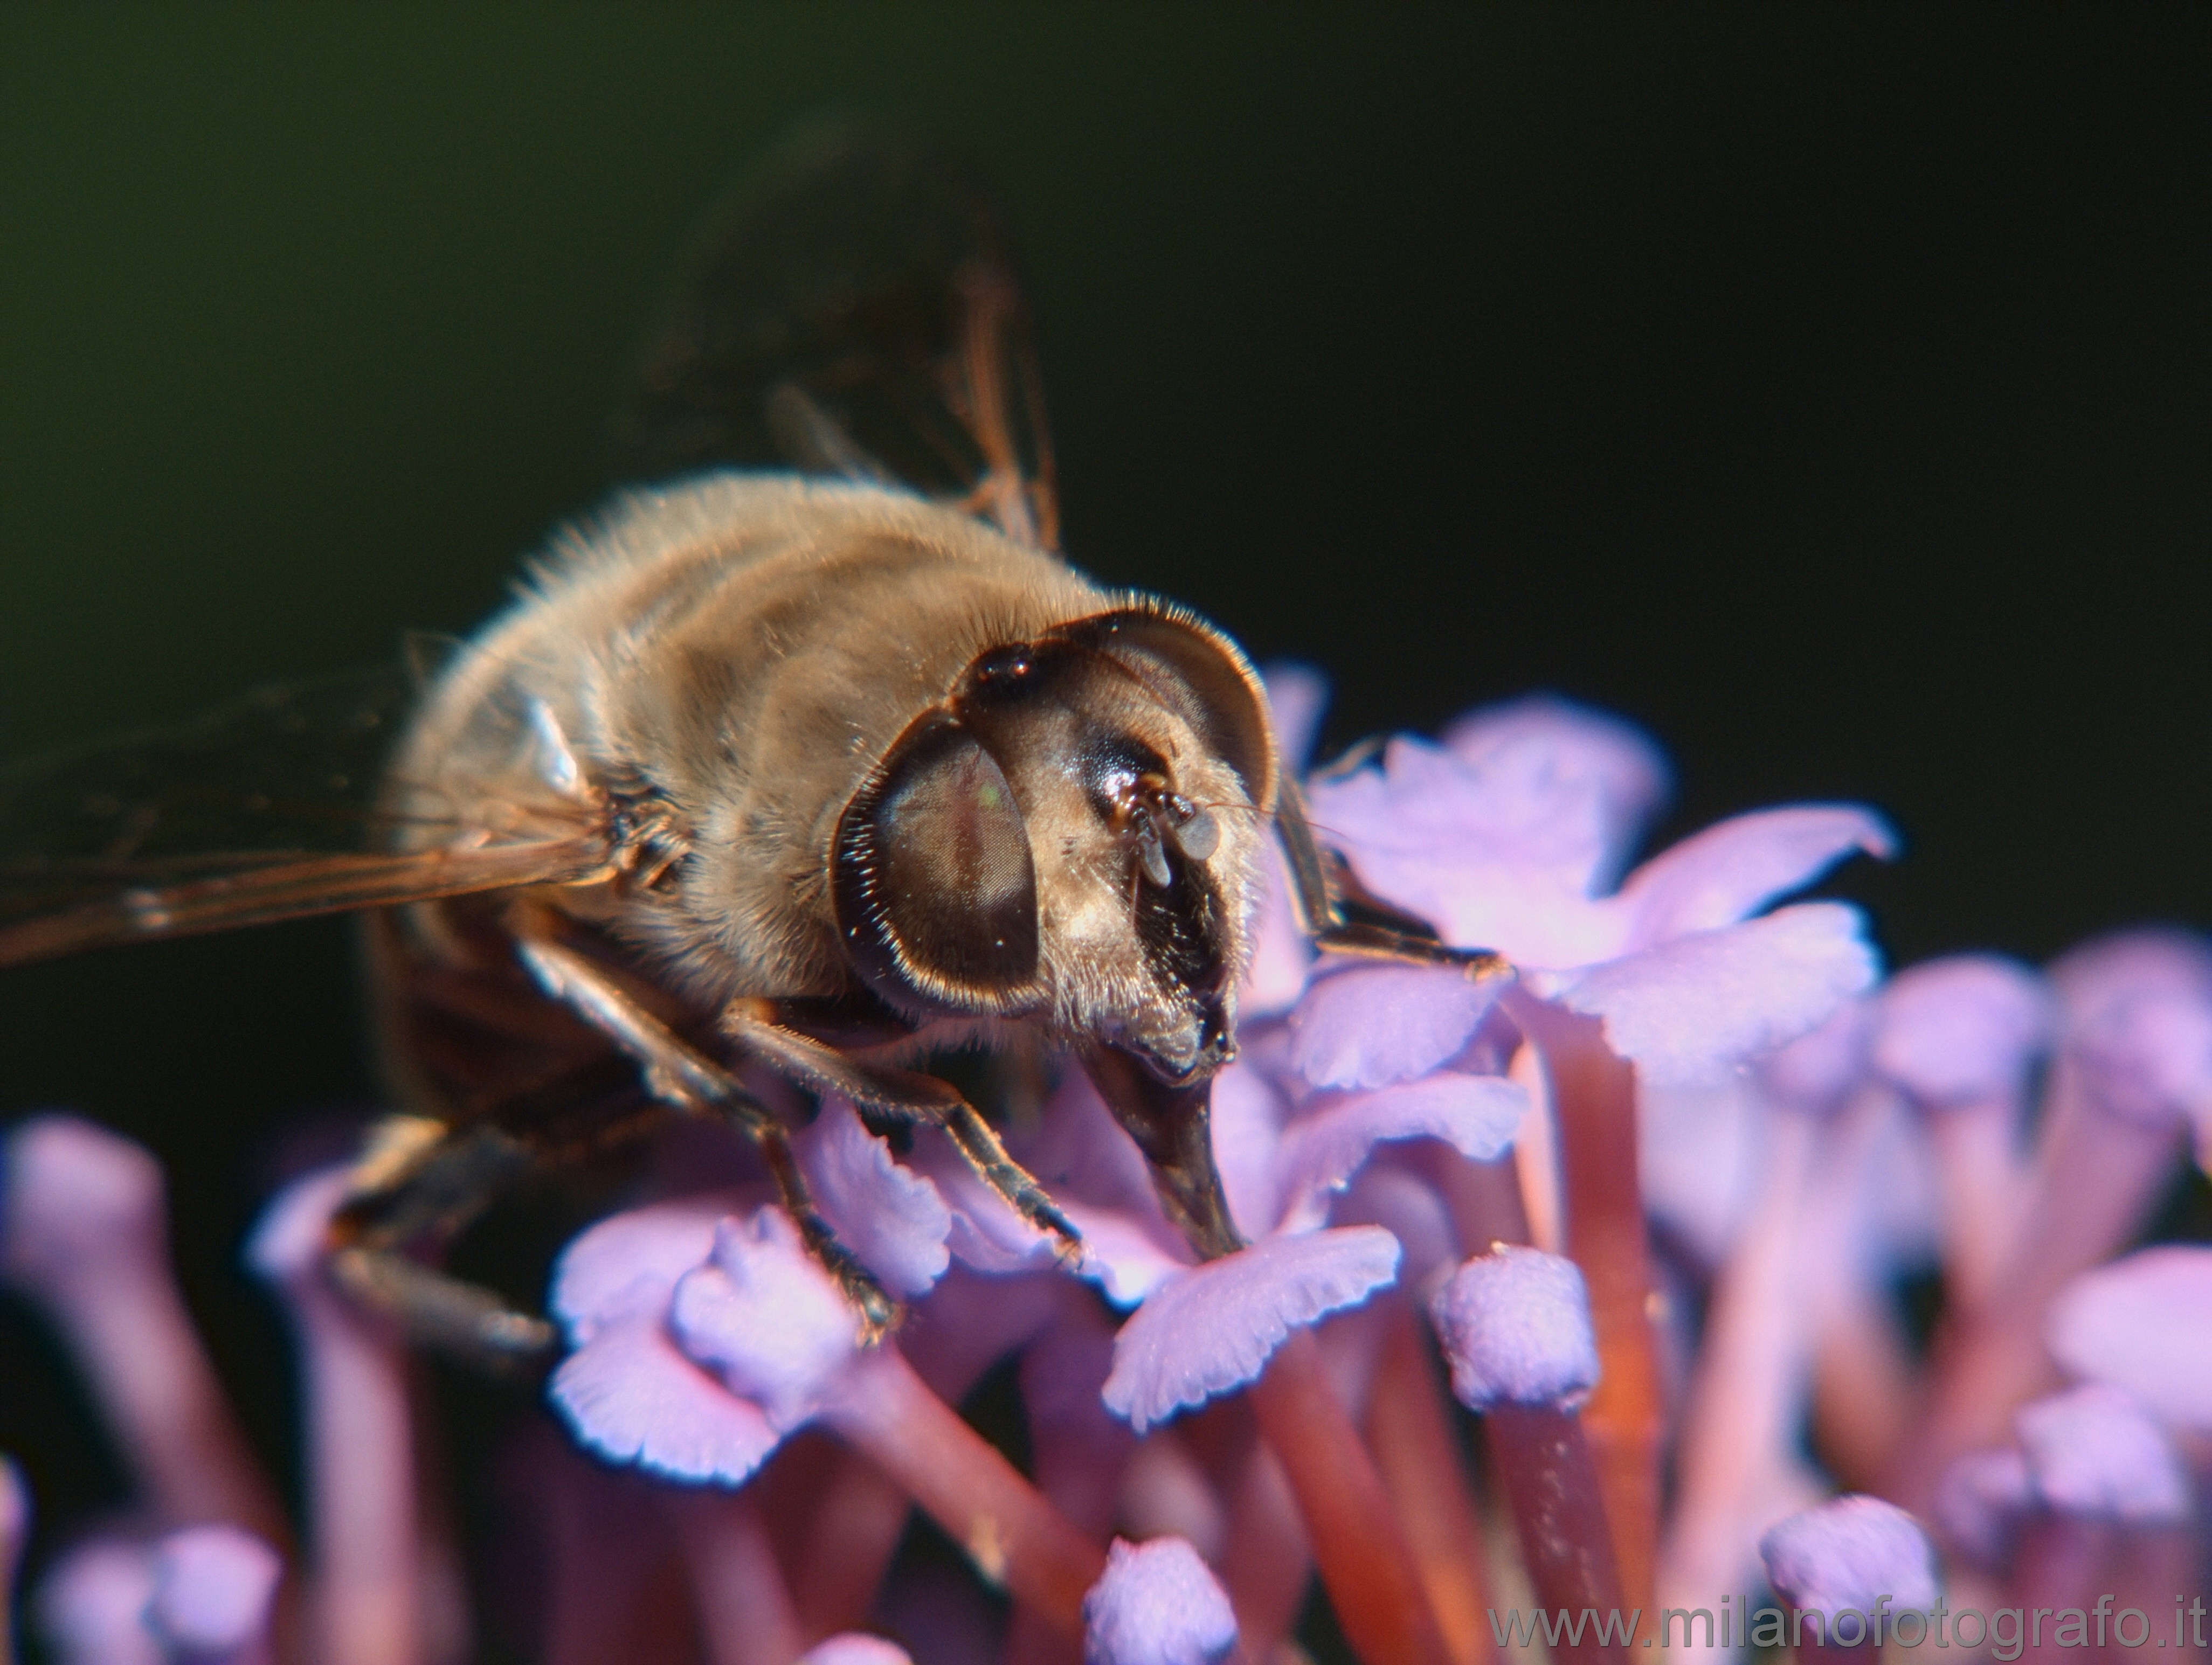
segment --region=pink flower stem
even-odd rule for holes
[[[2178,1597],[2204,1593],[2200,1553],[2202,1541],[2196,1529],[2189,1525],[2124,1530],[2108,1568],[2108,1582],[2100,1589],[2114,1590],[2116,1614],[2133,1607],[2148,1618],[2151,1630],[2140,1646],[2131,1646],[2113,1635],[2113,1656],[2144,1665],[2154,1658],[2163,1665],[2178,1665],[2173,1648],[2179,1645],[2173,1626]],[[2185,1615],[2180,1638],[2191,1638]]]
[[[1073,1527],[1014,1467],[925,1385],[892,1342],[861,1353],[820,1414],[820,1420],[870,1458],[959,1545],[984,1578],[1007,1589],[1016,1602],[1031,1605],[1063,1632],[1080,1637],[1082,1598],[1105,1568],[1103,1551]]]
[[[1310,1329],[1295,1329],[1247,1394],[1265,1439],[1283,1468],[1314,1549],[1315,1558],[1343,1632],[1364,1665],[1445,1665],[1449,1658],[1412,1552],[1373,1463],[1330,1381],[1321,1350]]]
[[[1418,1164],[1449,1209],[1463,1256],[1484,1253],[1497,1243],[1527,1246],[1533,1239],[1517,1169],[1511,1155],[1492,1161],[1471,1161],[1433,1141],[1423,1141],[1409,1154],[1409,1160]]]
[[[690,1578],[693,1595],[713,1665],[792,1665],[804,1649],[799,1623],[770,1540],[759,1496],[750,1487],[734,1492],[709,1488],[671,1489],[662,1505],[671,1517]]]
[[[1229,1504],[1222,1556],[1222,1578],[1235,1610],[1248,1661],[1254,1663],[1275,1660],[1297,1622],[1312,1571],[1312,1549],[1281,1463],[1264,1440],[1248,1424],[1248,1438],[1231,1465],[1224,1487]],[[1218,1420],[1231,1409],[1245,1410],[1237,1401],[1210,1408],[1209,1414]]]
[[[1807,1193],[1816,1171],[1822,1126],[1810,1113],[1783,1110],[1771,1117],[1772,1140],[1759,1204],[1736,1238],[1714,1282],[1700,1352],[1688,1391],[1677,1450],[1677,1492],[1662,1583],[1667,1605],[1713,1606],[1720,1594],[1738,1587],[1761,1522],[1748,1517],[1773,1497],[1776,1467],[1787,1462],[1806,1383],[1808,1328],[1799,1289],[1806,1273]]]
[[[1917,1387],[1916,1365],[1895,1318],[1878,1293],[1855,1280],[1837,1292],[1820,1317],[1814,1356],[1814,1421],[1816,1448],[1823,1465],[1845,1489],[1865,1490],[1874,1486],[1909,1428]]]
[[[701,1653],[670,1521],[658,1505],[662,1486],[635,1473],[605,1468],[582,1456],[568,1437],[538,1426],[516,1451],[526,1488],[524,1506],[544,1533],[546,1568],[539,1658],[544,1665],[596,1665],[617,1657],[629,1665],[666,1665],[671,1660],[695,1661]]]
[[[1660,1498],[1659,1456],[1663,1417],[1656,1344],[1650,1315],[1652,1287],[1639,1180],[1634,1069],[1607,1047],[1601,1021],[1533,998],[1516,990],[1506,995],[1511,1014],[1542,1055],[1548,1074],[1559,1138],[1568,1255],[1580,1266],[1587,1284],[1601,1375],[1581,1416],[1605,1498],[1626,1601],[1647,1608],[1652,1605]]]
[[[1561,1406],[1499,1402],[1482,1412],[1491,1462],[1513,1507],[1525,1564],[1539,1607],[1577,1616],[1590,1608],[1601,1619],[1625,1607],[1597,1468],[1577,1413]],[[1579,1644],[1565,1637],[1551,1650],[1557,1665],[1620,1665],[1626,1656],[1619,1642],[1601,1642],[1589,1632]]]
[[[1480,1514],[1453,1426],[1452,1411],[1428,1342],[1413,1310],[1402,1300],[1392,1300],[1388,1310],[1382,1353],[1364,1425],[1368,1444],[1391,1505],[1409,1535],[1420,1575],[1453,1665],[1488,1665],[1495,1649],[1487,1626]]]
[[[1115,1334],[1091,1294],[1070,1281],[1060,1300],[1064,1315],[1059,1324],[1024,1349],[1018,1371],[1038,1487],[1066,1519],[1094,1541],[1110,1539],[1115,1523],[1123,1474],[1136,1440],[1128,1426],[1105,1409],[1100,1390],[1110,1366]],[[1008,1665],[1079,1665],[1083,1652],[1073,1639],[1049,1631],[1034,1609],[1022,1608],[1012,1614],[1004,1654]]]
[[[161,1520],[171,1526],[225,1521],[281,1547],[289,1542],[289,1523],[232,1413],[176,1284],[167,1248],[167,1214],[161,1172],[151,1154],[127,1140],[74,1117],[53,1115],[23,1124],[8,1141],[11,1182],[5,1257],[9,1276],[39,1300],[62,1333],[131,1468]]]
[[[162,1519],[171,1523],[227,1521],[280,1542],[289,1541],[288,1525],[234,1422],[193,1327],[162,1266],[148,1265],[137,1279],[113,1278],[61,1317],[73,1352]]]
[[[2008,1097],[1930,1108],[1922,1117],[1933,1153],[1940,1194],[1945,1298],[1956,1310],[1974,1311],[1984,1304],[2014,1244],[2027,1176],[2017,1149],[2020,1107]]]
[[[2051,1617],[2069,1609],[2088,1610],[2100,1592],[2112,1588],[2109,1577],[2118,1533],[2111,1523],[2044,1510],[2031,1517],[2024,1526],[2013,1564],[2012,1602],[2031,1614],[2040,1608]],[[2054,1662],[2078,1657],[2080,1648],[2059,1645],[2055,1638],[2055,1625],[2045,1625],[2039,1643],[2029,1631],[2030,1644],[2022,1659],[2027,1662]]]
[[[313,1562],[310,1628],[316,1665],[417,1665],[422,1656],[416,1493],[407,1358],[398,1338],[341,1295],[326,1278],[323,1256],[331,1214],[348,1192],[348,1172],[335,1169],[296,1183],[273,1204],[256,1233],[250,1254],[288,1303],[300,1354]]]
[[[411,1430],[404,1351],[332,1295],[301,1301],[297,1317],[301,1329],[313,1538],[319,1659],[329,1665],[414,1665],[420,1656],[414,1479],[409,1450]]]
[[[808,1468],[810,1494],[783,1507],[782,1475],[773,1471],[766,1478],[775,1488],[779,1517],[803,1515],[804,1526],[790,1557],[792,1596],[802,1633],[811,1644],[863,1623],[892,1560],[913,1505],[906,1491],[858,1450],[834,1445],[826,1462]]]

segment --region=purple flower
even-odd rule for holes
[[[585,1444],[607,1457],[680,1480],[739,1483],[752,1474],[781,1439],[760,1406],[726,1391],[704,1366],[683,1351],[668,1327],[669,1311],[679,1281],[708,1262],[722,1214],[712,1202],[665,1203],[609,1218],[571,1243],[556,1270],[551,1305],[574,1346],[550,1382],[550,1399]]]
[[[1562,1405],[1580,1402],[1598,1379],[1599,1365],[1583,1278],[1571,1261],[1538,1250],[1504,1245],[1468,1261],[1434,1299],[1431,1310],[1451,1371],[1455,1394],[1468,1408],[1480,1409],[1499,1403]]]
[[[51,1649],[68,1665],[269,1665],[271,1607],[283,1566],[278,1553],[253,1535],[225,1525],[186,1528],[149,1545],[103,1536],[78,1546],[48,1573],[39,1598],[40,1627]]]
[[[1867,1496],[1840,1497],[1778,1523],[1761,1540],[1760,1549],[1773,1588],[1796,1607],[1834,1615],[1846,1607],[1867,1615],[1884,1599],[1902,1610],[1932,1608],[1939,1590],[1931,1547],[1923,1530],[1907,1513],[1882,1500]]]
[[[1496,707],[1312,786],[1315,821],[1374,893],[1516,963],[1513,979],[1320,956],[1289,930],[1285,875],[1274,872],[1243,996],[1237,1059],[1214,1082],[1211,1133],[1241,1250],[1201,1263],[1165,1218],[1142,1157],[1070,1060],[1041,1113],[1004,1134],[1083,1234],[1073,1262],[982,1184],[936,1129],[883,1140],[832,1097],[793,1140],[822,1215],[906,1310],[897,1330],[872,1343],[744,1153],[715,1158],[732,1190],[658,1191],[578,1234],[557,1260],[549,1302],[568,1345],[546,1389],[554,1414],[501,1458],[525,1500],[494,1549],[537,1602],[548,1665],[623,1655],[645,1665],[937,1665],[939,1660],[1173,1662],[1278,1657],[1319,1582],[1357,1658],[1470,1665],[1493,1648],[1486,1570],[1504,1559],[1545,1608],[1717,1607],[1767,1577],[1800,1607],[1916,1606],[1934,1595],[1927,1529],[1985,1601],[2065,1609],[2085,1577],[2148,1611],[2197,1576],[2212,1250],[2139,1240],[2212,1117],[2212,951],[2184,932],[2132,933],[2087,945],[2044,972],[1983,954],[1928,962],[1879,987],[1856,914],[1836,903],[1773,905],[1852,851],[1886,851],[1887,832],[1864,810],[1817,805],[1737,817],[1632,866],[1668,786],[1658,754],[1634,728],[1552,699]],[[160,1170],[146,1153],[75,1117],[44,1117],[9,1129],[0,1181],[0,1270],[52,1321],[118,1438],[136,1512],[45,1566],[35,1605],[58,1659],[250,1662],[267,1644],[361,1665],[447,1665],[470,1649],[446,1596],[456,1575],[421,1473],[420,1398],[396,1335],[339,1297],[321,1258],[343,1174],[308,1175],[274,1199],[248,1255],[283,1300],[300,1359],[311,1548],[268,1626],[290,1530],[234,1427],[168,1270]],[[1018,1396],[1031,1459],[1022,1472],[957,1410],[980,1383]],[[1006,1607],[901,1547],[915,1510],[932,1518]],[[1313,678],[1272,676],[1285,756],[1302,759],[1320,709]],[[1940,1274],[1935,1341],[1916,1347],[1897,1320],[1896,1278]],[[1478,1418],[1498,1507],[1486,1509],[1461,1456],[1464,1416]],[[7,1470],[0,1551],[21,1553],[27,1503]]]
[[[1537,993],[1605,1020],[1609,1043],[1654,1081],[1705,1081],[1810,1030],[1877,974],[1855,910],[1833,903],[1799,904],[1759,920],[1752,917],[1854,851],[1890,855],[1893,836],[1872,812],[1850,806],[1805,806],[1741,816],[1713,826],[1649,861],[1612,888],[1620,865],[1663,794],[1663,773],[1648,742],[1614,720],[1549,699],[1475,713],[1441,746],[1401,737],[1389,743],[1379,762],[1312,786],[1313,816],[1373,892],[1433,923],[1449,942],[1504,953]]]
[[[1117,1539],[1110,1547],[1105,1571],[1084,1600],[1085,1665],[1221,1665],[1231,1657],[1238,1638],[1235,1617],[1224,1590],[1190,1545],[1181,1538],[1161,1538],[1139,1545]]]

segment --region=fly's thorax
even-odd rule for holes
[[[599,524],[563,538],[526,596],[449,668],[430,693],[410,747],[418,797],[475,801],[473,814],[504,813],[501,802],[559,796],[543,767],[533,712],[565,737],[586,784],[652,824],[680,853],[653,893],[626,889],[610,929],[703,1004],[735,995],[825,996],[851,985],[828,893],[830,846],[843,808],[915,715],[942,700],[969,661],[989,644],[1104,605],[1108,598],[1051,555],[1014,544],[963,514],[893,491],[781,476],[726,474],[627,499]]]
[[[1227,1057],[1264,837],[1259,812],[1272,806],[1274,761],[1263,705],[1249,670],[1224,639],[1189,617],[1146,604],[1096,615],[980,653],[945,699],[908,727],[842,815],[831,872],[842,935],[854,967],[879,995],[917,1017],[948,1010],[1041,1016],[1070,1041],[1121,1046],[1170,1080],[1206,1075]]]

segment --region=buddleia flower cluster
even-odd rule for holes
[[[1740,1650],[1767,1618],[1960,1612],[1982,1617],[2042,1610],[2051,1627],[2132,1612],[2179,1646],[2205,1583],[2204,1484],[2212,1462],[2212,1248],[2142,1241],[2212,1141],[2212,952],[2194,935],[2148,930],[2091,942],[2040,971],[1991,955],[1934,960],[1885,979],[1856,909],[1796,897],[1845,859],[1893,853],[1882,819],[1853,805],[1798,805],[1734,817],[1637,863],[1668,788],[1662,758],[1632,725],[1553,699],[1474,711],[1434,741],[1405,736],[1307,781],[1312,820],[1370,895],[1512,963],[1510,978],[1313,954],[1273,874],[1211,1133],[1242,1250],[1201,1264],[1162,1214],[1143,1160],[1074,1067],[1006,1136],[1082,1234],[1074,1256],[1005,1207],[933,1129],[879,1132],[836,1098],[801,1107],[800,1164],[837,1235],[904,1305],[896,1330],[872,1341],[740,1152],[684,1165],[567,1244],[546,1292],[565,1347],[501,1464],[513,1505],[500,1550],[533,1597],[496,1625],[545,1661],[787,1665],[1360,1661],[1364,1665],[1480,1665],[1504,1652],[1623,1660],[1644,1641]],[[290,1312],[304,1412],[306,1518],[289,1520],[239,1432],[167,1272],[160,1171],[145,1151],[76,1117],[44,1116],[8,1135],[0,1266],[67,1342],[137,1480],[141,1505],[124,1524],[57,1523],[17,1620],[61,1662],[285,1661],[427,1665],[479,1656],[456,1549],[421,1480],[428,1443],[404,1347],[325,1284],[318,1254],[343,1172],[307,1174],[271,1201],[246,1256]],[[1304,756],[1321,706],[1316,680],[1287,670],[1269,679],[1286,755]],[[28,1499],[11,1470],[0,1516],[10,1569],[29,1533]],[[963,1416],[985,1383],[1010,1383],[1018,1416]],[[957,1555],[917,1551],[918,1514]]]

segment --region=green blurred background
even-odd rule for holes
[[[1908,846],[1895,869],[1847,876],[1899,959],[1973,946],[2044,957],[2096,929],[2147,917],[2212,923],[2212,698],[2205,675],[2212,453],[2212,58],[2203,9],[935,9],[828,6],[801,11],[577,9],[0,11],[0,755],[162,718],[260,681],[390,659],[405,627],[462,631],[500,602],[519,556],[607,487],[604,422],[675,253],[702,211],[793,119],[836,107],[901,114],[969,151],[999,185],[1030,275],[1062,462],[1069,548],[1095,573],[1192,602],[1266,657],[1295,654],[1335,676],[1334,743],[1540,686],[1601,701],[1651,725],[1682,773],[1673,830],[1790,797],[1867,798],[1898,817]],[[368,1101],[343,929],[314,925],[101,956],[0,981],[0,1111],[70,1102],[149,1138],[174,1165],[190,1286],[271,1450],[286,1422],[268,1317],[229,1269],[275,1128],[302,1111]],[[117,1478],[47,1360],[0,1369],[0,1444],[25,1453],[52,1522],[113,1492]],[[5,1311],[0,1351],[40,1355],[37,1329]]]

